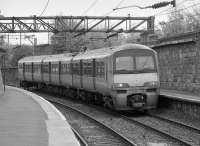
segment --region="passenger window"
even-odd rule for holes
[[[100,78],[105,78],[105,66],[104,62],[96,62],[96,76]]]

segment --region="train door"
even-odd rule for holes
[[[81,59],[80,61],[80,78],[81,88],[83,88],[83,64]]]
[[[71,73],[72,79],[71,84],[72,82],[72,88],[74,86],[74,82],[73,69],[73,58],[70,63]]]
[[[40,71],[41,77],[41,81],[44,82],[43,79],[43,61],[41,61],[40,66],[41,73]]]
[[[61,76],[61,61],[59,61],[58,71],[59,79],[59,85],[62,85]]]
[[[34,81],[34,65],[32,61],[31,65],[32,71],[31,69],[32,81]]]
[[[96,90],[96,63],[95,59],[93,59],[92,64],[93,71],[92,69],[93,75],[92,74],[93,79],[93,89]]]
[[[49,71],[49,83],[51,83],[51,62],[48,63],[49,67],[48,65]]]
[[[23,63],[23,73],[22,71],[23,77],[24,82],[25,80],[25,63]]]

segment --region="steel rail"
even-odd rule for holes
[[[145,124],[133,119],[126,116],[122,114],[119,114],[119,113],[115,111],[111,111],[100,107],[98,107],[94,105],[87,105],[93,107],[93,108],[97,108],[101,110],[105,110],[106,113],[109,112],[112,114],[118,115],[125,120],[127,120],[131,122],[135,123],[140,126],[145,127],[143,128],[149,129],[155,132],[160,133],[165,136],[170,138],[174,140],[187,146],[191,146],[191,144],[187,142],[181,140],[167,133],[162,131],[149,126]]]
[[[75,129],[71,126],[72,131],[74,132],[78,139],[82,144],[81,146],[89,146],[84,138],[78,133],[76,129]]]
[[[119,133],[113,129],[107,126],[99,121],[95,119],[89,115],[73,107],[71,107],[62,103],[58,102],[48,99],[48,101],[53,102],[51,103],[57,104],[64,107],[65,108],[67,108],[75,111],[81,114],[94,121],[105,128],[106,129],[107,129],[113,133],[115,134],[122,139],[123,139],[123,141],[127,143],[129,145],[133,146],[137,146],[137,144],[136,144],[130,140]]]
[[[160,133],[165,136],[170,138],[178,142],[187,146],[191,146],[191,144],[182,140],[179,139],[165,132],[154,128],[150,126],[140,122],[134,119],[133,119],[121,114],[121,117],[129,121],[139,125],[143,127],[151,130],[155,132]]]
[[[200,128],[195,127],[181,122],[176,121],[166,118],[152,114],[148,113],[147,116],[148,116],[159,119],[159,120],[166,121],[166,122],[174,124],[180,126],[190,129],[192,129],[192,130],[197,132],[200,133]]]

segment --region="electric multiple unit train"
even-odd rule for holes
[[[157,54],[154,50],[146,46],[137,44],[126,44],[124,45],[85,51],[78,53],[75,55],[71,53],[65,54],[54,55],[34,56],[22,58],[18,63],[18,67],[20,83],[22,87],[38,86],[36,87],[50,87],[57,88],[60,92],[71,93],[77,93],[73,94],[80,97],[79,99],[98,102],[103,104],[116,110],[146,110],[156,108],[158,99],[160,83],[159,82],[159,72]]]

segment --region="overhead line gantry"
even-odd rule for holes
[[[125,32],[123,33],[142,32],[153,32],[154,30],[154,18],[153,16],[149,17],[123,17],[101,16],[48,16],[40,17],[36,16],[32,16],[30,17],[0,17],[0,33],[25,33],[46,32],[51,32],[55,33],[62,32],[71,32],[76,33],[76,37],[77,36],[90,32],[95,32],[116,33],[120,33]],[[141,28],[139,27],[145,23],[146,23],[146,28]],[[69,25],[68,27],[64,27],[67,25]],[[102,26],[100,27],[97,26]]]

